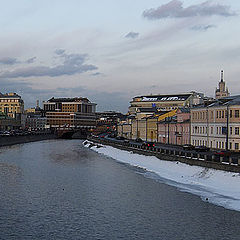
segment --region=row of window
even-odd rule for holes
[[[206,120],[208,117],[207,111],[204,111],[200,112],[193,112],[192,114],[192,118],[195,120]],[[227,110],[217,110],[216,113],[216,118],[219,119],[223,118],[227,118]],[[229,112],[229,116],[231,119],[234,115],[235,118],[239,118],[240,114],[239,110],[230,110]],[[213,113],[215,112],[211,111],[210,112],[210,118],[213,119]]]
[[[169,127],[166,125],[164,126],[159,127],[159,132],[161,132],[168,131],[169,128],[169,133],[170,132],[174,132],[187,133],[189,132],[189,127],[171,127],[167,128]]]
[[[192,143],[193,145],[198,146],[207,146],[207,141],[203,140],[193,140]],[[216,144],[216,148],[218,149],[226,149],[226,142],[221,141],[217,141]],[[232,150],[239,150],[239,143],[235,143],[229,142],[229,149]],[[213,141],[210,141],[210,148],[215,148],[213,145]]]
[[[219,111],[215,111],[217,112],[216,118],[227,118],[227,110],[223,110]],[[239,118],[239,110],[230,110],[229,115],[230,119],[231,118],[234,116],[235,118]]]
[[[17,99],[1,99],[0,102],[19,102],[19,100]]]
[[[207,134],[207,127],[200,127],[196,126],[192,129],[192,133],[195,134]],[[225,127],[216,127],[216,134],[219,135],[226,135],[227,133],[227,128]],[[232,134],[239,135],[240,131],[239,130],[240,128],[238,127],[230,127],[229,130],[229,135],[234,135]],[[211,127],[210,130],[210,134],[214,134],[214,127]]]

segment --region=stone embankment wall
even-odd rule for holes
[[[240,159],[238,159],[238,163],[237,164],[233,164],[230,158],[228,162],[222,162],[220,158],[220,162],[215,162],[214,159],[209,159],[209,156],[203,153],[198,153],[194,154],[185,152],[187,151],[182,151],[170,150],[158,148],[146,148],[142,149],[141,146],[133,144],[129,144],[113,142],[108,140],[93,138],[88,138],[89,141],[91,141],[102,144],[111,146],[120,149],[134,152],[135,153],[141,154],[149,156],[155,156],[160,159],[163,160],[172,161],[176,161],[188,164],[189,165],[199,166],[204,167],[211,168],[219,170],[234,172],[240,173]]]
[[[56,135],[54,134],[48,133],[46,134],[33,135],[21,136],[6,136],[0,137],[0,147],[5,146],[10,146],[10,145],[26,143],[31,142],[45,140],[51,139],[55,139],[56,137]]]

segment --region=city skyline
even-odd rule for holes
[[[117,1],[106,0],[102,1],[91,0],[86,2],[73,0],[30,2],[26,0],[20,2],[15,0],[1,3],[4,10],[0,21],[3,32],[0,50],[0,74],[1,92],[17,92],[24,99],[26,107],[35,105],[36,100],[47,100],[53,96],[73,97],[78,96],[86,97],[98,104],[98,110],[115,110],[126,112],[130,99],[137,95],[181,93],[193,90],[204,93],[209,96],[213,96],[220,79],[220,71],[224,68],[226,83],[232,95],[238,94],[240,90],[237,85],[238,79],[238,59],[240,47],[237,41],[238,37],[238,26],[240,3],[232,0],[208,1],[180,1],[176,0],[170,1],[153,0]]]

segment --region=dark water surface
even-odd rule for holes
[[[199,197],[179,191],[175,188],[164,184],[145,176],[143,171],[120,163],[82,147],[82,142],[78,140],[67,141],[63,140],[53,140],[1,148],[0,153],[0,239],[37,239],[117,239],[145,239],[178,240],[197,239],[202,240],[207,239],[240,240],[240,212],[228,210],[202,201]]]

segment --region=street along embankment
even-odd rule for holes
[[[240,173],[240,159],[238,159],[233,162],[233,160],[230,156],[227,161],[227,162],[221,157],[217,163],[214,156],[211,156],[206,153],[191,153],[187,151],[182,150],[166,149],[159,147],[147,147],[143,148],[139,145],[131,143],[128,143],[112,141],[109,139],[101,139],[93,137],[88,137],[88,140],[91,141],[102,144],[109,145],[116,148],[124,150],[131,151],[135,153],[141,154],[149,156],[155,156],[161,160],[174,161],[185,163],[189,165],[198,166],[231,172]]]
[[[56,137],[56,135],[51,133],[43,133],[34,135],[18,136],[1,136],[0,139],[0,147],[13,145],[17,144],[21,144],[31,142],[40,141],[44,140],[55,139]]]

